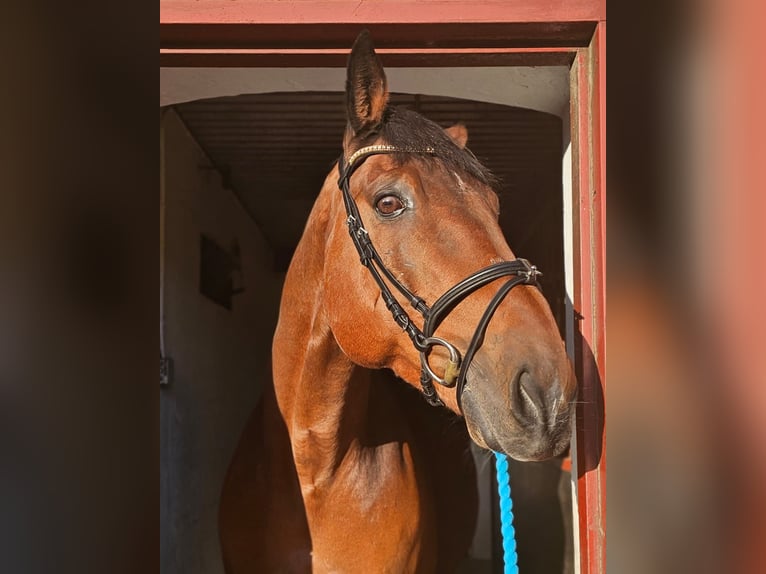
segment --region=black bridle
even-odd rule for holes
[[[338,182],[345,204],[349,232],[363,265],[368,269],[379,288],[384,301],[394,320],[407,334],[420,355],[421,365],[421,383],[424,396],[430,405],[439,406],[444,404],[435,391],[433,380],[446,387],[456,386],[456,396],[458,407],[462,412],[461,398],[469,365],[482,344],[487,327],[497,308],[513,287],[522,284],[537,285],[537,277],[542,274],[525,259],[495,263],[474,273],[454,286],[437,299],[430,309],[423,299],[414,294],[395,277],[385,265],[374,246],[364,225],[356,203],[350,193],[350,177],[367,157],[378,154],[397,154],[401,153],[436,154],[433,148],[421,149],[401,148],[389,145],[374,145],[361,148],[347,159],[342,156],[338,163],[340,176]],[[441,338],[434,336],[434,332],[455,306],[481,287],[507,276],[513,277],[500,287],[489,303],[479,322],[463,359],[455,346]],[[427,361],[433,346],[443,346],[448,352],[450,357],[443,376],[438,376]],[[424,318],[424,324],[422,332],[399,303],[383,277],[395,287]]]

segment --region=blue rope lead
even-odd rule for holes
[[[500,504],[501,530],[503,544],[504,574],[518,574],[517,553],[516,549],[515,532],[513,521],[512,503],[509,479],[508,466],[508,461],[505,455],[495,452],[496,464],[496,471]]]

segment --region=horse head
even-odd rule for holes
[[[385,270],[377,273],[403,306],[410,305],[392,285],[395,280],[430,306],[453,287],[482,269],[517,260],[498,224],[499,204],[491,175],[466,147],[467,131],[461,124],[445,129],[414,112],[389,106],[386,76],[366,31],[358,37],[350,55],[346,83],[347,121],[340,169],[356,212],[345,203],[332,172],[325,186],[334,193],[329,201],[323,289],[326,315],[337,344],[354,363],[371,368],[387,368],[419,389],[424,363],[438,377],[457,366],[449,351],[456,350],[463,360],[461,386],[436,385],[437,400],[454,411],[463,413],[471,437],[478,445],[524,460],[541,460],[560,453],[568,445],[576,382],[552,313],[534,281],[516,281],[501,299],[496,294],[509,280],[509,273],[475,286],[467,296],[449,302],[432,335],[439,339],[423,350],[424,321],[416,316],[392,320],[391,303],[367,268],[362,264],[368,239]],[[483,333],[477,335],[477,326],[494,304]],[[349,221],[352,231],[364,244],[360,247],[349,238]],[[466,353],[476,338],[473,355],[467,363]]]

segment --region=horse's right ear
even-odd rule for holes
[[[347,69],[346,96],[347,115],[348,123],[355,136],[365,136],[381,124],[388,101],[387,81],[383,68],[374,50],[374,46],[369,32],[365,29],[358,36],[352,48]]]

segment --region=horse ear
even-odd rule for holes
[[[463,123],[458,123],[450,127],[443,129],[447,134],[460,149],[465,148],[467,142],[468,136],[467,129]]]
[[[361,135],[374,129],[381,124],[388,101],[388,94],[386,77],[382,66],[374,50],[372,39],[368,31],[364,30],[358,36],[352,48],[347,68],[346,99],[348,122],[355,135]]]

